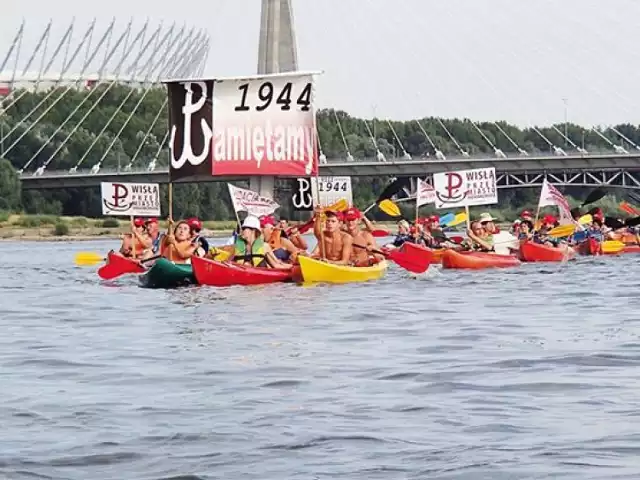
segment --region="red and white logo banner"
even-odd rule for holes
[[[562,225],[574,223],[571,213],[571,209],[569,204],[565,197],[559,192],[555,186],[551,184],[545,178],[542,188],[538,206],[539,209],[548,206],[554,206],[558,207],[559,213],[559,223]]]
[[[292,73],[256,77],[216,80],[213,92],[213,107],[212,172],[213,176],[232,175],[260,176],[313,176],[318,174],[318,153],[314,99],[314,74]]]

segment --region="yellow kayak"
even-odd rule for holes
[[[339,284],[343,283],[362,282],[379,279],[383,277],[388,267],[387,261],[383,261],[371,267],[355,267],[331,264],[299,255],[298,259],[304,283],[334,283]]]

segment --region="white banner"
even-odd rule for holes
[[[246,212],[250,215],[258,217],[265,215],[270,215],[276,211],[280,205],[270,198],[261,196],[256,192],[250,190],[244,189],[228,184],[229,191],[233,206],[236,212]]]
[[[435,203],[436,199],[435,191],[434,187],[429,184],[425,181],[418,178],[417,181],[417,186],[416,199],[418,207],[428,204]]]
[[[546,206],[556,206],[559,211],[559,223],[562,225],[566,225],[574,223],[572,218],[570,205],[564,196],[559,192],[555,186],[551,184],[545,178],[542,188],[538,207],[539,209]]]
[[[122,216],[161,216],[160,197],[160,189],[158,184],[102,182],[101,185],[101,195],[102,211],[103,215]]]
[[[216,79],[213,91],[213,106],[212,175],[261,175],[298,177],[316,175],[318,170],[318,155],[314,98],[314,73],[294,73],[242,78]]]
[[[436,199],[435,204],[436,208],[441,209],[469,206],[473,206],[494,204],[498,203],[497,189],[495,167],[447,172],[434,174],[433,179]]]
[[[313,177],[311,183],[313,200],[314,206],[319,200],[319,206],[329,206],[345,198],[349,206],[353,206],[353,199],[351,177],[347,176],[339,177],[318,177],[318,181]]]

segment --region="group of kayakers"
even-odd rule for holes
[[[494,217],[489,213],[483,213],[475,220],[470,222],[466,238],[445,235],[437,215],[420,218],[411,225],[405,220],[398,221],[398,231],[394,240],[380,250],[373,235],[374,225],[355,206],[343,212],[317,207],[311,222],[318,245],[308,253],[308,244],[297,227],[290,227],[286,219],[277,219],[272,215],[258,217],[251,215],[247,216],[225,246],[211,248],[202,234],[202,222],[197,218],[189,218],[175,223],[170,220],[167,233],[161,232],[156,218],[134,218],[131,222],[131,233],[124,236],[120,252],[123,256],[143,260],[162,256],[176,263],[190,263],[190,258],[196,256],[216,259],[223,251],[230,260],[241,264],[282,269],[290,268],[297,263],[298,256],[306,255],[339,265],[358,266],[371,266],[384,259],[384,249],[399,248],[407,241],[431,249],[446,249],[502,253],[514,253],[522,242],[528,241],[553,247],[564,246],[578,248],[589,244],[591,249],[607,240],[618,240],[628,244],[640,244],[640,234],[636,229],[623,226],[614,229],[606,226],[603,211],[597,208],[590,211],[591,218],[585,221],[579,208],[571,210],[575,231],[572,235],[560,239],[549,235],[550,231],[559,226],[559,220],[552,215],[544,215],[539,222],[530,211],[525,210],[513,224],[510,232],[501,232]]]
[[[308,255],[314,258],[322,258],[329,263],[354,266],[369,266],[382,260],[385,256],[371,252],[378,247],[371,233],[374,225],[356,208],[350,208],[345,212],[332,211],[320,207],[314,212],[313,229],[318,245],[309,253],[306,241],[297,227],[289,227],[287,219],[277,219],[272,214],[259,217],[248,215],[226,245],[211,248],[202,234],[202,222],[197,218],[191,218],[175,223],[170,219],[167,233],[160,232],[157,218],[134,218],[131,222],[131,233],[124,235],[119,253],[126,257],[141,260],[163,257],[176,263],[190,263],[190,258],[196,256],[215,259],[224,251],[231,261],[241,264],[282,269],[291,268],[297,261],[299,255]]]

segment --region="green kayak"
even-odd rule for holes
[[[192,285],[196,283],[191,264],[176,264],[164,258],[159,258],[147,272],[140,277],[140,282],[143,287],[150,288],[174,288],[182,286]]]

